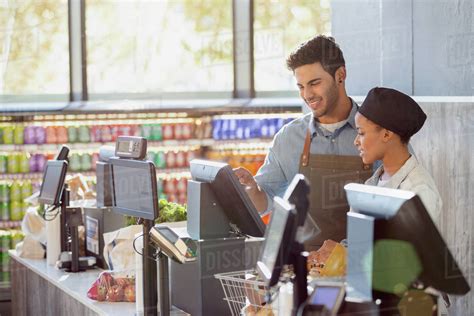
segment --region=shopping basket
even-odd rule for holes
[[[224,300],[226,300],[229,306],[229,308],[233,316],[238,316],[242,314],[244,309],[249,306],[253,306],[256,310],[262,307],[268,300],[272,301],[279,289],[275,287],[270,288],[265,285],[264,281],[258,278],[258,273],[254,270],[245,270],[243,271],[239,271],[216,274],[215,276],[221,283],[225,296]]]

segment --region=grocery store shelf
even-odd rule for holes
[[[237,139],[217,140],[211,139],[198,139],[176,140],[148,141],[148,148],[151,149],[156,148],[179,147],[186,148],[198,146],[206,146],[204,147],[240,144],[253,144],[270,143],[272,139],[270,138],[246,139]],[[14,151],[29,152],[29,153],[36,152],[40,152],[57,151],[61,146],[61,144],[0,144],[0,151],[10,152]],[[88,143],[68,143],[67,146],[72,150],[97,151],[102,146],[115,146],[115,142],[92,142]]]
[[[30,173],[24,173],[4,174],[0,174],[0,180],[31,180],[38,179],[42,178],[43,174],[42,172],[34,172]]]
[[[44,173],[40,172],[34,172],[32,173],[27,173],[5,174],[0,174],[0,180],[37,180],[42,179]],[[170,168],[166,169],[157,169],[157,178],[165,178],[174,175],[181,177],[186,177],[187,174],[191,175],[189,168]],[[70,171],[67,175],[73,175],[80,174],[87,178],[90,177],[95,177],[96,175],[95,171],[87,171],[83,172],[75,171]]]
[[[22,226],[21,225],[21,221],[0,221],[0,229],[13,228]]]

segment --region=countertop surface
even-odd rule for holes
[[[69,273],[47,264],[46,259],[32,259],[22,258],[18,256],[15,250],[9,250],[9,255],[15,260],[36,273],[89,308],[100,315],[138,315],[135,303],[123,302],[100,302],[87,298],[87,291],[103,270],[99,269],[94,269],[76,273]],[[171,315],[188,315],[173,307],[171,311]]]

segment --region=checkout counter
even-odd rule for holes
[[[116,153],[126,149],[119,158],[110,159],[103,194],[116,212],[143,218],[143,271],[144,315],[170,314],[215,315],[241,314],[239,309],[233,310],[228,296],[216,275],[256,268],[266,290],[277,284],[284,264],[292,264],[295,270],[292,313],[300,315],[349,315],[356,312],[366,315],[382,315],[386,312],[400,314],[400,306],[409,311],[411,301],[416,301],[418,297],[433,302],[431,315],[436,315],[436,295],[422,290],[428,286],[449,294],[464,295],[471,289],[418,197],[409,192],[376,188],[353,184],[346,186],[348,200],[355,213],[348,213],[348,268],[345,282],[339,281],[331,283],[314,282],[309,285],[315,289],[308,294],[306,259],[302,238],[307,216],[308,202],[306,196],[309,189],[303,178],[295,178],[284,199],[275,199],[277,216],[273,216],[267,230],[229,165],[195,159],[191,164],[192,179],[188,184],[188,216],[187,229],[170,231],[163,225],[156,227],[153,221],[158,215],[156,176],[153,163],[145,161],[146,141],[129,137],[117,140]],[[135,315],[135,304],[94,302],[86,297],[87,289],[99,274],[98,269],[75,273],[67,273],[48,266],[45,260],[24,259],[11,252],[13,260],[13,306],[17,306],[17,315],[30,314],[60,315],[70,314]],[[384,267],[388,254],[393,254],[408,265]],[[244,287],[244,303],[248,301],[248,290]],[[420,288],[415,291],[411,287],[415,282]]]

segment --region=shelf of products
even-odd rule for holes
[[[145,136],[148,140],[148,159],[153,161],[157,169],[159,196],[173,202],[185,204],[187,200],[186,194],[187,182],[190,178],[189,163],[193,158],[204,158],[228,162],[233,167],[243,166],[255,173],[263,162],[267,150],[275,133],[286,123],[299,115],[299,109],[282,112],[278,109],[273,113],[269,106],[250,113],[221,115],[222,111],[210,113],[189,111],[183,112],[117,113],[90,113],[70,114],[54,113],[50,114],[40,113],[23,117],[17,113],[0,117],[0,230],[8,233],[10,228],[18,228],[28,205],[24,204],[24,199],[39,190],[46,161],[55,157],[61,145],[66,144],[70,149],[68,171],[69,176],[80,174],[85,177],[90,187],[94,190],[95,182],[95,165],[99,158],[99,148],[105,145],[114,146],[118,135]]]

